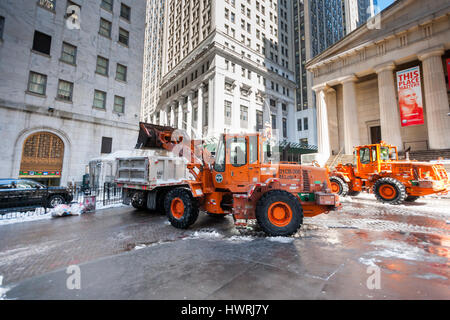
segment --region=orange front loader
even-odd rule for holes
[[[209,155],[201,141],[192,141],[189,148],[175,148],[168,142],[166,147],[164,142],[160,147],[174,151],[181,150],[184,157],[189,156],[188,168],[193,179],[186,179],[173,184],[155,182],[139,185],[121,184],[124,188],[125,202],[139,201],[139,206],[158,210],[158,204],[163,207],[172,225],[178,228],[187,228],[196,221],[200,210],[218,216],[233,215],[236,225],[244,226],[251,220],[256,220],[263,231],[272,236],[290,236],[299,229],[305,216],[311,216],[337,209],[339,205],[339,197],[331,192],[331,187],[326,169],[289,163],[273,163],[270,145],[261,134],[222,134],[216,149],[215,160],[208,164]],[[158,146],[161,141],[172,141],[171,143],[187,143],[181,138],[163,140],[167,135],[160,133],[163,128],[141,123],[141,134],[144,127],[150,133],[149,137],[154,138]],[[142,147],[146,144],[144,135],[138,143]]]
[[[381,202],[393,204],[400,204],[406,201],[414,201],[422,196],[440,193],[447,193],[450,187],[448,175],[444,167],[439,164],[406,160],[398,160],[398,156],[397,147],[381,142],[378,144],[373,144],[354,147],[355,164],[338,164],[330,175],[331,186],[333,192],[343,196],[348,195],[356,195],[363,191],[375,194],[376,198]]]

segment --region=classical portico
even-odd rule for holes
[[[435,149],[450,149],[449,87],[446,83],[447,75],[444,67],[446,60],[450,58],[450,32],[449,26],[450,7],[447,0],[435,0],[432,6],[423,6],[423,1],[413,0],[401,0],[381,13],[381,29],[371,29],[363,26],[307,63],[308,70],[313,73],[313,89],[316,95],[318,138],[319,151],[325,158],[338,153],[351,154],[354,146],[382,140],[397,146],[400,151],[410,147],[413,151]],[[424,118],[424,124],[406,126],[402,126],[399,105],[396,72],[419,66],[420,71]],[[402,15],[407,15],[408,19],[398,19]]]

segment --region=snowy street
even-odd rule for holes
[[[179,230],[172,227],[163,215],[134,210],[130,207],[118,206],[79,216],[59,218],[42,217],[34,221],[0,224],[0,298],[7,299],[450,299],[450,199],[425,198],[413,203],[397,206],[385,205],[375,201],[374,195],[363,195],[354,198],[344,197],[342,210],[304,219],[304,225],[294,237],[284,238],[241,236],[233,225],[232,217],[218,219],[201,214],[197,222],[188,230]],[[78,265],[80,273],[80,288],[69,288],[68,279],[71,275],[66,268],[71,265]]]

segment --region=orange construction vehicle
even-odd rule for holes
[[[355,164],[338,164],[330,174],[330,179],[332,192],[343,196],[347,195],[354,196],[363,191],[371,193],[373,192],[378,200],[384,203],[395,204],[400,204],[406,201],[412,202],[416,200],[421,196],[440,193],[447,193],[450,188],[449,179],[445,168],[440,164],[436,164],[407,160],[399,160],[398,157],[397,147],[381,142],[378,144],[374,144],[359,146],[354,148],[354,154]]]
[[[142,149],[155,148],[170,150],[172,154],[189,158],[184,164],[189,174],[185,177],[181,171],[177,174],[170,173],[183,168],[181,163],[171,166],[173,159],[166,154],[160,153],[150,157],[119,158],[116,181],[124,189],[124,203],[131,204],[137,208],[164,210],[171,224],[178,228],[187,228],[196,222],[200,210],[216,216],[233,215],[236,226],[244,227],[252,220],[256,220],[261,229],[266,233],[273,236],[286,236],[294,234],[301,227],[304,216],[310,217],[337,209],[340,205],[338,196],[332,193],[326,168],[304,166],[294,163],[273,163],[270,144],[262,134],[222,134],[218,142],[214,160],[208,161],[212,158],[207,150],[203,141],[187,141],[185,136],[172,128],[141,123],[137,147]]]

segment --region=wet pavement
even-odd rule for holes
[[[190,230],[179,230],[172,227],[163,215],[122,207],[99,210],[92,214],[19,223],[0,226],[0,298],[9,299],[450,299],[450,199],[422,198],[415,203],[395,206],[380,204],[370,195],[361,195],[354,198],[344,198],[342,210],[306,219],[299,233],[290,238],[241,236],[233,226],[232,218],[216,219],[203,214]],[[67,283],[71,274],[66,272],[69,265],[79,265],[81,289],[68,290]]]

